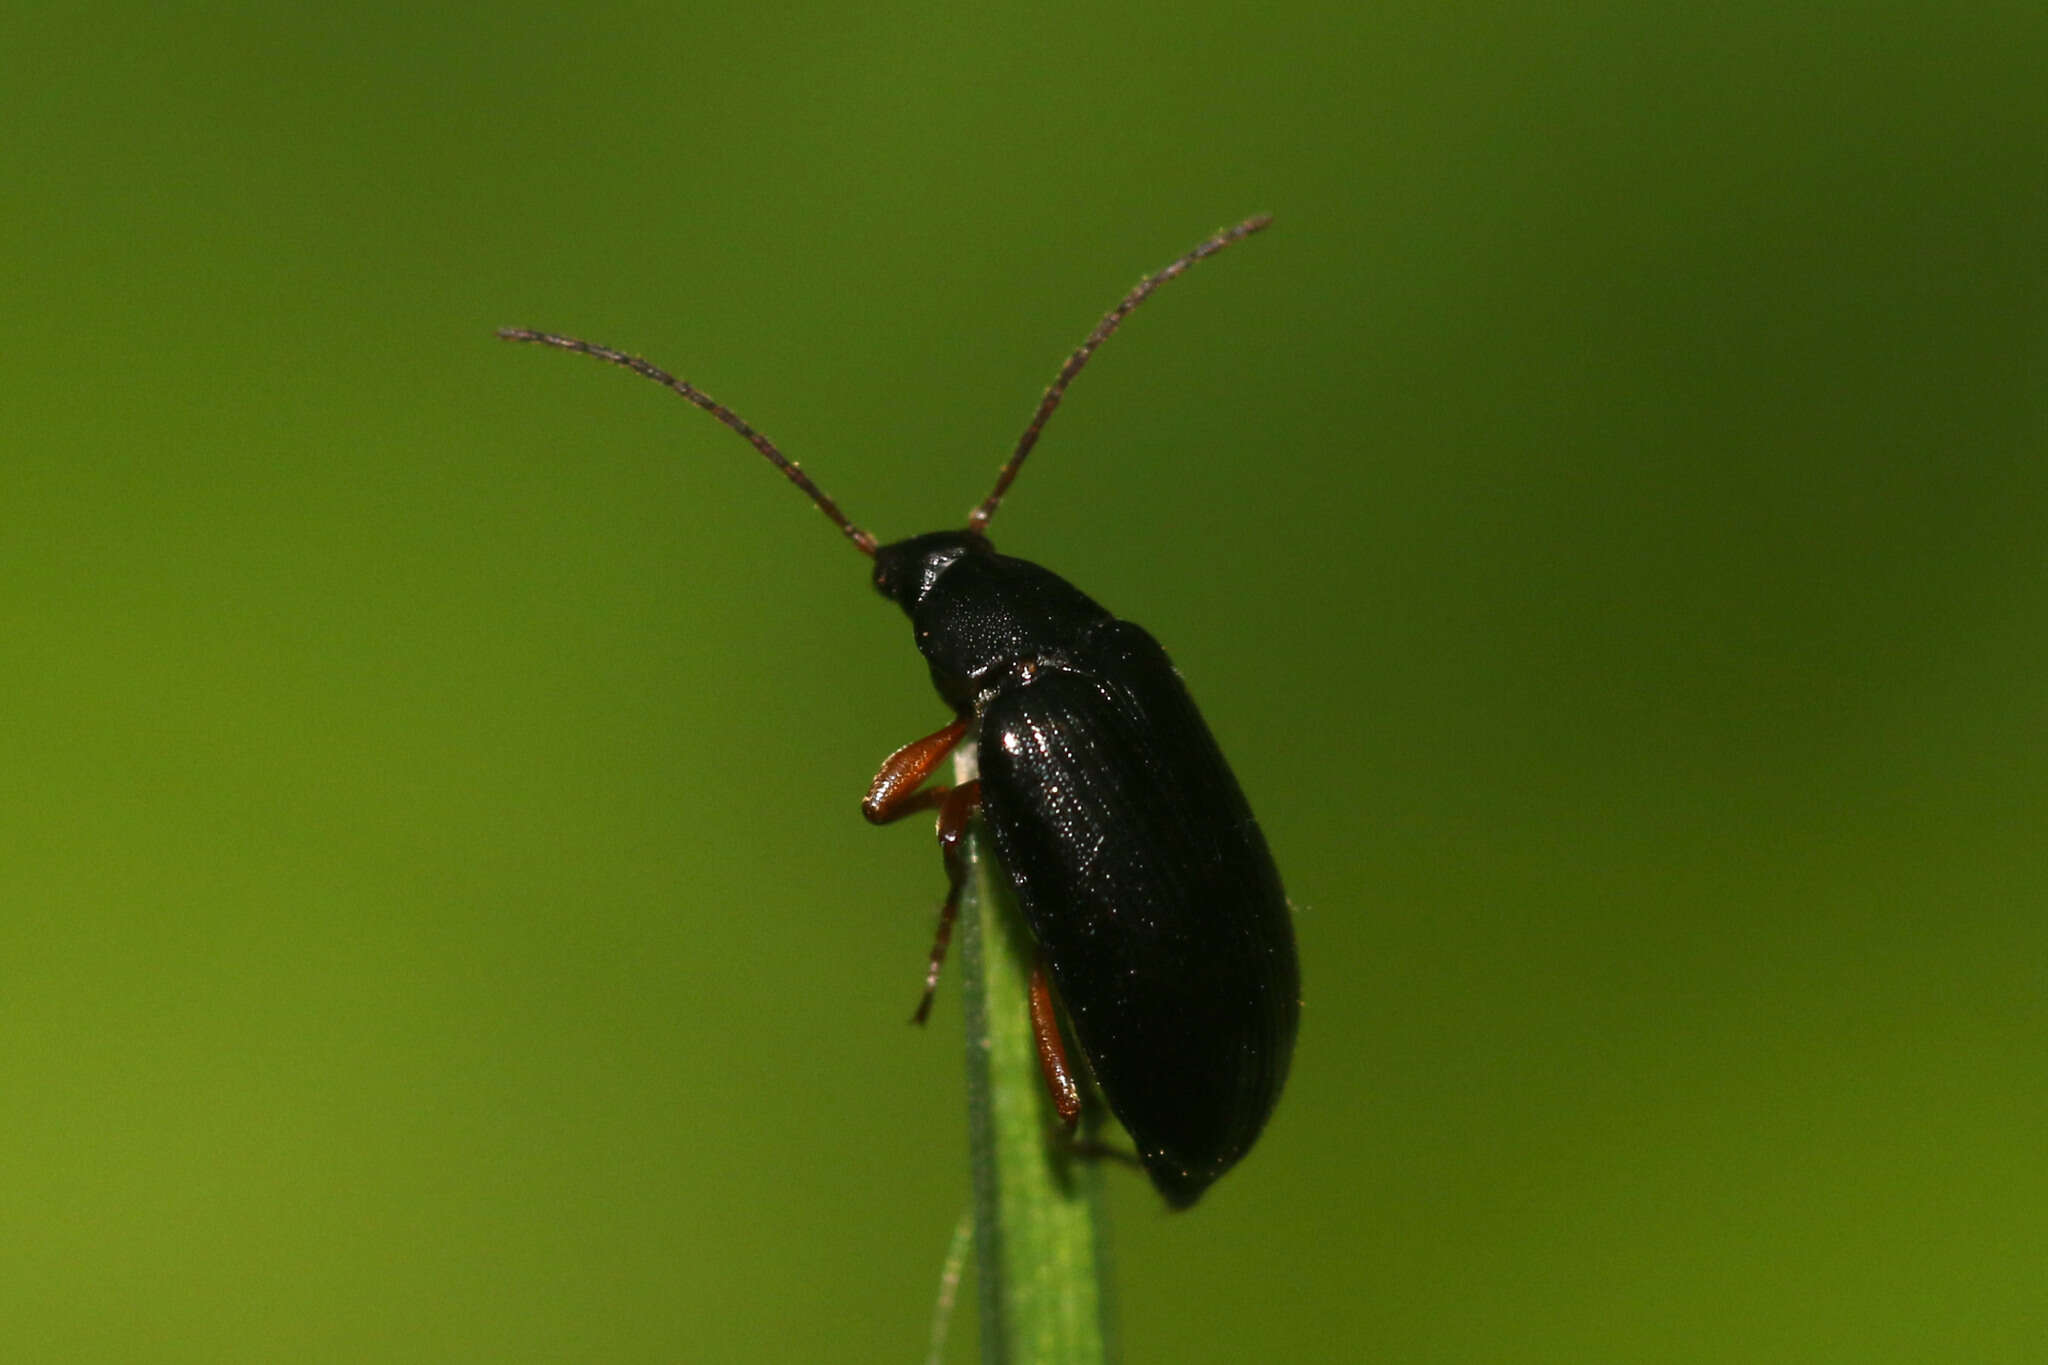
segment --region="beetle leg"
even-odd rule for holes
[[[924,990],[911,1022],[922,1024],[928,1017],[955,921],[968,869],[965,860],[964,838],[968,827],[980,804],[980,782],[976,780],[948,789],[937,789],[939,809],[937,831],[948,881],[948,893],[941,909],[937,930],[929,959]]]
[[[918,790],[967,731],[967,716],[963,716],[944,729],[911,741],[886,758],[859,807],[871,825],[882,825],[939,804],[947,792],[943,786],[927,791]]]
[[[884,761],[862,803],[862,813],[872,824],[886,824],[922,810],[938,808],[937,830],[949,883],[929,959],[924,990],[911,1022],[922,1024],[928,1017],[959,905],[966,872],[962,842],[971,819],[979,807],[979,782],[926,788],[922,785],[964,737],[970,718],[964,715],[940,730],[903,746]]]
[[[1034,964],[1029,991],[1030,1018],[1041,1068],[1056,1111],[1063,1125],[1070,1131],[1076,1125],[1081,1107],[1078,1085],[1066,1057],[1055,1012],[1049,981],[1042,957]]]

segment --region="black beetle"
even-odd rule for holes
[[[1235,778],[1165,652],[1143,628],[1120,620],[1046,568],[995,552],[984,530],[1067,387],[1102,341],[1162,283],[1271,221],[1264,215],[1220,232],[1132,289],[1064,363],[990,492],[961,531],[937,531],[880,547],[792,462],[729,408],[640,358],[571,337],[512,328],[498,336],[584,353],[660,382],[746,438],[874,561],[873,585],[908,614],[938,694],[956,713],[952,724],[895,752],[882,766],[861,808],[877,824],[934,807],[950,883],[915,1019],[927,1015],[966,876],[960,844],[972,816],[982,814],[1039,952],[1029,1004],[1041,1062],[1060,1117],[1071,1126],[1080,1110],[1079,1090],[1065,1059],[1052,990],[1105,1100],[1129,1132],[1151,1180],[1172,1206],[1184,1209],[1249,1150],[1273,1109],[1287,1074],[1299,1019],[1298,966],[1289,908],[1269,849]],[[947,754],[966,737],[979,741],[980,778],[949,788],[923,785]]]

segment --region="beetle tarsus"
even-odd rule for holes
[[[959,907],[968,870],[965,855],[965,834],[980,805],[980,784],[977,780],[938,790],[937,835],[949,884],[929,959],[924,990],[911,1022],[922,1025],[929,1016]]]

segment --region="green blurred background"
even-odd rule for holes
[[[1238,766],[1296,898],[1307,1006],[1292,1084],[1258,1151],[1189,1215],[1168,1216],[1140,1179],[1111,1182],[1123,1337],[1129,1361],[2048,1360],[2048,24],[2040,6],[1478,5],[1032,11],[774,6],[19,9],[5,19],[5,461],[0,463],[0,1353],[29,1361],[917,1360],[948,1234],[966,1199],[956,990],[926,1033],[907,1028],[942,876],[923,831],[867,829],[854,806],[882,755],[943,719],[904,627],[830,529],[729,433],[629,375],[491,340],[504,323],[568,329],[646,353],[733,403],[884,537],[951,524],[980,496],[1060,358],[1125,287],[1222,224],[1267,209],[1279,223],[1158,296],[1080,381],[995,529],[1166,641]]]

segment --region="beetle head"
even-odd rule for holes
[[[877,591],[910,613],[928,594],[941,575],[965,555],[994,553],[988,538],[975,531],[939,531],[911,537],[879,548],[876,552],[872,580]]]

